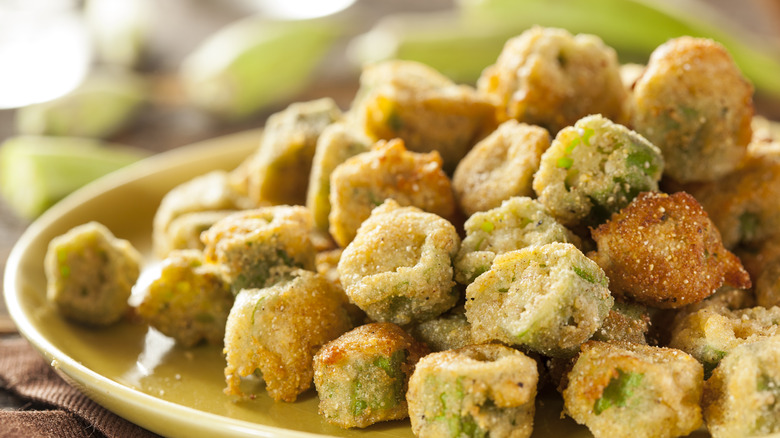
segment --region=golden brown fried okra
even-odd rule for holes
[[[699,404],[703,386],[703,367],[691,356],[679,350],[628,343],[611,343],[590,341],[582,345],[582,350],[568,376],[568,385],[563,393],[565,412],[579,423],[587,426],[596,438],[606,437],[613,438],[662,438],[684,436],[698,429],[702,423],[702,416]]]
[[[647,344],[646,336],[650,328],[650,316],[647,308],[643,305],[618,302],[616,301],[604,320],[602,325],[594,334],[592,338],[594,340],[608,342],[628,342],[640,344]]]
[[[533,188],[549,212],[566,226],[582,224],[591,226],[603,223],[614,213],[624,207],[642,191],[657,191],[664,165],[660,150],[640,135],[599,115],[592,115],[579,120],[574,126],[562,129],[542,157],[540,167],[533,180]]]
[[[532,180],[534,174],[538,169],[542,154],[550,145],[549,133],[541,127],[519,123],[513,119],[503,123],[492,133],[476,145],[460,162],[455,170],[452,181],[458,203],[462,211],[468,215],[498,207],[502,201],[514,196],[533,196]]]
[[[47,300],[52,303],[57,311],[68,319],[89,325],[102,326],[110,325],[120,320],[129,308],[128,299],[140,272],[141,255],[128,241],[114,237],[110,230],[98,222],[90,222],[73,228],[64,234],[52,239],[48,246],[44,261],[44,265],[47,282]]]
[[[689,37],[680,37],[669,41],[655,49],[651,56],[646,69],[635,85],[633,95],[633,127],[662,150],[667,163],[665,173],[680,182],[705,181],[715,180],[734,170],[743,158],[751,137],[752,101],[753,87],[743,76],[725,48],[712,40]]]
[[[413,207],[403,207],[389,198],[385,203],[374,209],[370,216],[360,227],[354,240],[345,248],[338,265],[340,280],[350,299],[376,321],[387,321],[403,325],[432,318],[452,308],[459,298],[453,279],[452,257],[456,254],[460,240],[455,228],[445,219]]]
[[[364,428],[378,422],[407,418],[408,410],[405,396],[409,379],[418,360],[428,353],[428,349],[394,323],[372,323],[357,327],[325,345],[314,357],[314,380],[320,400],[319,413],[330,423],[345,428],[359,427]]]
[[[464,224],[466,234],[454,263],[456,281],[467,286],[478,276],[489,269],[496,255],[533,245],[539,245],[555,242],[573,243],[579,247],[580,239],[554,219],[539,202],[527,197],[514,197],[504,201],[501,206],[484,212],[474,213]]]
[[[519,351],[499,344],[483,344],[430,354],[419,361],[410,380],[407,395],[410,417],[414,434],[420,437],[466,437],[523,438],[528,437],[532,434],[538,373],[536,362]]]
[[[707,427],[714,438],[732,438],[777,436],[780,431],[780,357],[780,338],[773,337],[737,346],[724,358],[705,384],[702,404]]]
[[[331,235],[340,246],[345,247],[352,241],[360,224],[370,216],[372,209],[381,204],[390,197],[402,205],[413,206],[451,220],[455,212],[455,203],[450,181],[441,168],[441,158],[437,152],[422,154],[407,151],[402,140],[392,140],[388,142],[381,141],[375,145],[371,151],[354,156],[338,166],[332,174],[330,195],[331,211],[329,217]]]
[[[229,284],[222,279],[218,267],[211,264],[204,264],[202,252],[197,250],[174,250],[162,262],[159,276],[150,284],[142,302],[137,306],[137,313],[154,328],[171,337],[184,346],[192,346],[204,340],[212,344],[222,345],[224,337],[226,320],[234,300]]]
[[[616,53],[596,36],[583,34],[573,36],[564,29],[534,27],[507,41],[495,64],[485,69],[477,84],[478,90],[499,99],[507,117],[531,124],[539,125],[549,130],[553,135],[565,127],[574,124],[578,119],[593,114],[601,114],[610,119],[622,123],[627,93],[621,81]]]
[[[421,322],[411,327],[410,332],[414,337],[428,345],[432,351],[440,351],[456,349],[470,345],[475,343],[471,336],[471,327],[465,315],[465,308],[462,306],[457,306],[447,312],[432,319]]]
[[[566,243],[551,243],[507,252],[496,257],[491,268],[468,286],[466,293],[466,316],[472,327],[472,338],[478,342],[500,341],[511,345],[522,346],[544,355],[565,357],[573,355],[582,343],[589,339],[602,324],[614,302],[609,290],[607,277],[598,265],[583,254],[573,245]]]
[[[598,249],[589,255],[606,273],[610,280],[610,289],[615,296],[622,299],[660,308],[676,308],[699,301],[712,294],[724,284],[740,288],[749,288],[751,284],[749,276],[736,256],[724,248],[720,240],[720,234],[696,200],[687,193],[679,192],[672,195],[646,192],[639,195],[634,201],[604,224],[591,232]]]
[[[360,77],[360,89],[349,113],[373,140],[388,140],[399,138],[405,142],[409,150],[417,152],[438,151],[443,159],[444,169],[451,173],[457,164],[475,143],[496,127],[496,107],[489,98],[478,93],[471,86],[457,85],[448,78],[426,65],[411,61],[390,60],[367,66]]]
[[[221,220],[201,235],[205,247],[204,255],[207,261],[218,264],[225,279],[229,282],[234,293],[238,293],[241,289],[264,287],[271,276],[271,269],[277,266],[294,267],[315,270],[315,254],[310,238],[312,227],[312,219],[308,209],[298,206],[271,206],[236,213]]]
[[[224,344],[227,365],[224,371],[227,384],[226,393],[232,395],[245,396],[240,387],[241,378],[252,375],[258,369],[261,373],[269,395],[276,401],[294,402],[299,394],[311,387],[313,375],[313,356],[320,347],[353,327],[344,306],[344,295],[331,283],[318,274],[300,269],[286,272],[276,283],[263,289],[244,289],[239,292],[227,320]]]

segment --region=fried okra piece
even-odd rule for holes
[[[594,334],[592,338],[594,340],[606,342],[627,342],[641,344],[647,344],[647,340],[646,336],[649,331],[651,319],[648,310],[645,306],[635,304],[618,302],[616,301],[604,320],[603,324]]]
[[[215,224],[226,217],[236,213],[238,210],[219,210],[217,211],[206,211],[187,213],[177,217],[169,223],[165,237],[167,241],[166,258],[172,251],[189,249],[200,250],[204,250],[204,245],[200,238],[201,234]]]
[[[375,321],[385,321],[403,325],[430,319],[452,308],[459,298],[458,290],[454,288],[452,260],[458,249],[460,239],[455,229],[449,222],[442,218],[414,207],[403,207],[390,199],[373,211],[371,215],[360,227],[354,240],[345,248],[338,265],[340,280],[350,300],[363,310]]]
[[[707,376],[729,352],[739,345],[759,339],[779,335],[780,307],[765,308],[761,306],[743,309],[730,310],[720,306],[710,306],[689,314],[677,320],[672,330],[672,336],[668,346],[685,351],[700,361],[703,365]]]
[[[409,150],[422,153],[438,151],[442,157],[444,170],[450,173],[476,142],[495,129],[497,109],[491,100],[468,85],[457,85],[448,78],[427,65],[411,61],[389,60],[365,67],[360,78],[360,88],[349,113],[372,140],[390,140],[398,137],[405,142]]]
[[[314,357],[314,382],[320,399],[319,412],[329,423],[345,428],[364,428],[378,422],[408,418],[408,409],[405,395],[408,387],[408,381],[418,360],[429,352],[427,347],[417,341],[397,325],[385,322],[362,325],[342,335],[324,346]]]
[[[64,234],[52,239],[48,246],[44,262],[45,273],[47,281],[47,299],[60,314],[72,321],[95,326],[105,326],[118,322],[129,309],[128,300],[131,294],[131,290],[140,273],[141,254],[126,240],[116,238],[107,227],[97,222],[90,222],[71,229]]]
[[[422,437],[500,437],[522,438],[529,437],[533,430],[538,372],[536,362],[519,351],[499,344],[485,344],[429,354],[419,361],[410,380],[407,395],[409,414],[415,436]]]
[[[200,241],[191,241],[189,234],[197,231],[197,222],[205,227],[202,231],[213,225],[215,217],[207,215],[223,216],[236,211],[250,208],[254,205],[250,199],[234,186],[228,173],[223,171],[212,171],[181,184],[170,191],[164,196],[155,214],[153,221],[153,245],[155,255],[162,259],[171,251],[175,249],[203,249]]]
[[[457,306],[449,311],[432,319],[418,323],[410,329],[411,334],[417,339],[425,343],[434,352],[438,351],[451,350],[467,346],[475,343],[472,338],[471,333],[471,327],[465,315],[465,308],[462,306]]]
[[[500,206],[501,202],[514,196],[534,196],[532,182],[534,173],[538,170],[542,154],[550,145],[549,133],[541,127],[519,123],[514,120],[508,120],[500,125],[495,131],[475,145],[473,149],[462,159],[455,170],[452,181],[458,203],[462,211],[469,215]]]
[[[554,219],[539,202],[527,197],[513,197],[503,202],[501,206],[485,212],[475,213],[464,224],[466,234],[454,263],[456,275],[455,280],[467,286],[478,276],[489,269],[496,255],[533,245],[539,245],[555,242],[573,243],[579,247],[580,239]]]
[[[633,92],[633,127],[661,148],[667,163],[665,174],[680,182],[709,181],[717,179],[736,169],[745,154],[751,135],[751,120],[754,112],[752,100],[753,87],[743,76],[725,48],[712,40],[692,37],[679,37],[659,46],[651,55],[646,69],[635,85]]]
[[[329,226],[330,232],[336,242],[342,247],[346,247],[354,238],[358,227],[371,215],[371,210],[390,198],[405,206],[414,206],[449,220],[453,219],[455,212],[455,203],[450,181],[441,168],[442,160],[437,152],[424,154],[407,151],[403,141],[395,139],[388,142],[381,141],[376,144],[371,151],[354,156],[338,166],[332,174],[331,179]]]
[[[313,367],[313,355],[324,345],[352,328],[350,319],[345,309],[344,295],[331,283],[321,276],[310,271],[300,270],[287,271],[278,282],[266,288],[241,290],[235,299],[227,320],[224,343],[227,365],[224,371],[227,385],[225,393],[230,395],[245,396],[240,386],[242,378],[260,371],[268,393],[276,401],[292,402],[303,392],[311,387],[314,372]]]
[[[360,153],[369,151],[372,142],[355,128],[344,121],[331,124],[323,130],[316,143],[316,148],[313,158],[306,199],[306,205],[312,213],[314,220],[315,227],[324,232],[328,232],[328,216],[331,210],[329,197],[330,191],[330,176],[337,166],[349,158]]]
[[[735,347],[721,362],[712,375],[705,383],[702,404],[707,428],[714,438],[762,437],[776,436],[780,431],[780,359],[780,338],[774,337],[760,340]]]
[[[699,404],[703,389],[703,368],[694,358],[680,350],[627,343],[611,343],[590,341],[582,345],[582,350],[568,376],[568,385],[563,393],[565,412],[580,424],[586,425],[595,437],[668,438],[687,435],[702,426],[702,414]]]
[[[765,241],[754,253],[753,248],[745,250],[740,253],[740,257],[754,282],[755,298],[758,305],[765,307],[780,306],[780,240],[778,235]]]
[[[624,207],[642,191],[657,191],[664,165],[660,150],[640,135],[599,115],[592,115],[579,120],[574,126],[561,130],[542,157],[539,170],[534,177],[533,186],[540,202],[546,206],[549,212],[566,226],[582,224],[591,226],[603,223],[614,213]]]
[[[151,282],[142,301],[136,308],[138,315],[150,325],[166,335],[174,338],[177,342],[186,347],[193,346],[204,340],[211,344],[221,345],[224,338],[226,321],[234,300],[230,287],[222,278],[217,265],[204,263],[202,252],[197,250],[174,250],[162,262],[159,276]]]
[[[224,277],[230,284],[234,294],[245,288],[255,288],[264,287],[271,277],[272,268],[280,266],[301,268],[311,270],[315,269],[315,252],[309,237],[313,227],[311,216],[306,207],[294,206],[271,206],[236,213],[219,221],[200,236],[205,245],[204,254],[207,262],[218,264]]]
[[[598,265],[583,254],[571,243],[551,243],[507,252],[496,257],[491,268],[466,288],[466,316],[472,327],[472,338],[478,342],[497,341],[516,346],[522,346],[536,352],[550,356],[564,357],[573,355],[582,343],[588,340],[602,324],[614,302],[609,290],[607,277]]]
[[[305,203],[310,172],[318,138],[325,128],[342,117],[342,113],[335,102],[330,97],[306,102],[293,103],[284,110],[274,114],[268,118],[258,149],[248,160],[246,164],[248,196],[256,203],[260,203],[301,205]]]
[[[543,126],[553,134],[590,114],[601,114],[605,117],[619,122],[623,121],[624,107],[628,99],[627,93],[622,83],[615,51],[596,36],[583,34],[573,35],[563,29],[534,27],[507,41],[495,64],[485,69],[477,83],[478,90],[499,99],[507,117],[531,124]]]
[[[606,273],[610,280],[610,289],[615,296],[621,299],[659,308],[677,308],[700,301],[713,293],[724,284],[739,288],[748,288],[752,285],[749,276],[737,257],[723,247],[718,230],[711,222],[699,203],[690,195],[684,192],[679,192],[672,195],[646,192],[641,194],[628,206],[592,232],[592,236],[597,245],[597,251],[590,255]]]

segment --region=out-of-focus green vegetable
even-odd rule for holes
[[[186,94],[193,104],[226,119],[238,120],[250,115],[263,107],[292,97],[303,89],[309,81],[314,70],[339,34],[341,25],[332,18],[294,21],[272,21],[263,17],[249,17],[220,30],[208,39],[183,61],[181,75]]]
[[[84,9],[86,21],[91,32],[94,47],[99,59],[106,63],[126,67],[134,67],[140,62],[149,38],[154,11],[158,3],[153,0],[87,0]]]
[[[106,143],[93,139],[66,137],[18,136],[6,140],[0,147],[0,192],[16,213],[23,217],[32,219],[74,190],[97,178],[142,158],[149,153],[140,149]]]
[[[128,72],[103,72],[91,74],[77,89],[66,95],[54,100],[21,108],[16,113],[16,127],[20,134],[105,138],[115,133],[129,122],[136,114],[146,100],[146,85],[141,78]]]
[[[386,17],[367,33],[357,37],[351,44],[350,53],[353,59],[360,63],[391,58],[409,59],[426,63],[459,81],[474,82],[483,68],[493,63],[506,40],[535,25],[565,28],[573,33],[591,33],[599,36],[609,45],[615,48],[623,62],[646,62],[649,54],[659,45],[671,38],[686,35],[712,38],[723,44],[730,52],[746,76],[762,91],[780,97],[780,49],[729,31],[676,4],[653,2],[645,0],[593,0],[589,1],[567,0],[459,0],[459,11],[425,13]]]

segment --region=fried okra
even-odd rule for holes
[[[418,342],[397,325],[385,322],[362,325],[342,335],[324,346],[314,357],[314,382],[320,399],[319,412],[329,423],[345,428],[364,428],[378,422],[407,418],[408,410],[405,396],[409,379],[418,360],[429,352],[426,346]]]
[[[417,339],[423,342],[433,351],[440,351],[456,349],[470,345],[475,343],[472,338],[471,333],[471,328],[465,314],[465,308],[462,306],[457,306],[449,311],[432,319],[418,323],[410,329],[411,334]]]
[[[635,304],[618,302],[616,301],[604,320],[603,324],[594,334],[592,338],[594,340],[608,342],[628,342],[640,344],[647,344],[646,336],[650,327],[650,316],[648,310],[645,306]]]
[[[330,125],[323,130],[317,141],[309,178],[309,184],[307,190],[306,205],[312,213],[314,220],[315,227],[324,232],[328,232],[328,216],[331,210],[329,197],[330,189],[330,176],[337,166],[350,157],[369,150],[369,145],[373,143],[361,133],[356,133],[357,129],[344,122],[337,122]]]
[[[216,219],[215,215],[221,217],[239,210],[250,208],[255,204],[232,184],[229,173],[222,171],[212,171],[181,184],[170,191],[164,196],[155,214],[153,221],[153,244],[155,255],[163,259],[169,252],[175,249],[203,249],[200,240],[192,241],[190,234],[197,232],[199,223],[204,227],[201,232],[213,224],[212,219]]]
[[[538,169],[542,154],[550,145],[549,133],[541,127],[519,123],[514,120],[508,120],[500,125],[495,131],[475,145],[473,149],[462,159],[455,170],[452,181],[458,203],[462,211],[469,215],[497,207],[505,200],[515,196],[534,196],[532,185],[533,175]]]
[[[598,265],[583,254],[571,243],[551,243],[507,252],[496,257],[490,269],[468,286],[466,292],[466,316],[472,327],[472,338],[478,342],[500,341],[510,345],[521,346],[545,355],[566,357],[574,354],[582,343],[589,339],[602,324],[614,302],[609,290],[607,277]]]
[[[136,309],[141,318],[164,334],[172,337],[183,346],[193,346],[204,340],[208,343],[222,345],[227,317],[234,300],[230,287],[221,277],[218,267],[212,264],[204,264],[202,252],[197,250],[177,250],[171,252],[162,263],[159,276],[149,285],[143,300]]]
[[[642,191],[656,191],[665,165],[660,150],[640,135],[599,115],[592,115],[579,120],[574,126],[562,129],[542,157],[539,170],[534,177],[533,186],[540,202],[546,206],[549,212],[566,226],[573,226],[579,224],[596,225],[604,222],[614,213],[624,207]]]
[[[44,262],[45,273],[47,281],[47,299],[60,314],[71,320],[88,325],[105,326],[118,322],[125,314],[129,308],[128,299],[140,272],[141,255],[128,241],[114,237],[110,230],[98,222],[90,222],[76,227],[61,235],[52,239],[48,246]]]
[[[477,83],[478,90],[499,99],[507,117],[531,124],[542,126],[554,134],[585,116],[599,113],[610,119],[622,122],[627,95],[620,76],[616,53],[596,36],[583,34],[573,35],[562,29],[534,27],[507,41],[495,64],[485,69]]]
[[[470,86],[457,85],[448,78],[430,67],[413,61],[390,60],[365,67],[360,78],[360,89],[349,113],[373,140],[403,139],[410,151],[423,152],[438,151],[443,159],[444,168],[450,174],[459,162],[477,141],[493,130],[496,125],[496,107],[488,97],[482,95]]]
[[[661,149],[666,161],[666,174],[679,182],[706,181],[718,179],[736,168],[744,156],[751,137],[751,120],[754,113],[752,99],[753,87],[742,75],[726,49],[714,41],[701,38],[681,37],[669,41],[654,50],[645,71],[636,83],[633,92],[633,127]]]
[[[780,338],[773,337],[737,346],[725,357],[705,384],[702,404],[707,427],[713,438],[770,437],[780,433],[780,347]]]
[[[598,248],[591,256],[606,273],[610,280],[610,290],[618,298],[660,308],[676,308],[699,301],[712,294],[724,284],[740,288],[748,288],[752,285],[749,276],[736,256],[724,248],[720,240],[720,234],[700,205],[692,196],[684,192],[679,192],[672,195],[646,192],[641,194],[628,206],[592,232]]]
[[[456,274],[455,278],[460,284],[468,285],[478,276],[489,269],[496,255],[529,246],[557,242],[580,244],[580,239],[564,227],[548,214],[544,206],[537,201],[527,197],[513,197],[503,202],[501,206],[488,211],[473,214],[466,222],[464,226],[466,234],[454,263]]]
[[[410,417],[414,434],[419,437],[501,437],[522,438],[529,437],[533,430],[533,425],[538,374],[536,362],[519,351],[499,344],[483,344],[430,354],[419,361],[410,380],[407,395]]]
[[[458,291],[454,288],[452,260],[458,249],[460,239],[454,227],[445,219],[413,207],[402,207],[393,200],[388,200],[376,208],[358,230],[356,238],[345,248],[338,265],[340,280],[350,300],[376,321],[387,321],[402,325],[430,319],[452,308],[459,298]]]
[[[755,296],[757,304],[765,307],[780,306],[780,239],[777,235],[763,243],[755,253],[752,248],[744,251],[740,255],[743,262],[746,268],[750,273],[754,283]]]
[[[236,297],[227,320],[224,343],[227,365],[224,371],[227,385],[225,393],[230,395],[245,396],[240,386],[242,377],[247,377],[259,370],[269,395],[276,401],[294,402],[299,394],[311,387],[313,376],[313,356],[319,348],[352,328],[351,322],[344,306],[344,295],[334,285],[318,274],[301,269],[287,272],[277,283],[265,288],[241,290]]]
[[[369,217],[372,209],[381,204],[390,197],[402,205],[413,206],[451,220],[455,213],[455,203],[450,181],[441,168],[441,158],[437,152],[424,154],[407,151],[403,141],[395,139],[388,142],[381,141],[376,144],[371,151],[354,156],[338,166],[332,174],[331,179],[329,226],[330,232],[334,239],[340,246],[345,247],[354,239],[356,231],[363,221]]]
[[[279,266],[304,268],[310,270],[315,270],[315,254],[310,238],[312,227],[311,215],[306,208],[298,206],[271,206],[236,213],[221,220],[201,235],[205,246],[205,258],[209,262],[218,264],[225,278],[229,282],[234,293],[238,293],[241,289],[263,287],[271,277],[272,268]]]
[[[335,102],[330,97],[307,102],[293,103],[284,110],[269,117],[264,129],[259,147],[253,155],[247,159],[248,183],[247,191],[251,199],[256,203],[266,202],[272,204],[294,204],[301,205],[305,203],[310,172],[318,138],[326,127],[341,118],[342,114]]]
[[[582,345],[582,350],[568,376],[568,385],[563,393],[565,412],[580,424],[586,425],[596,438],[606,437],[659,438],[685,436],[702,426],[702,413],[699,405],[703,388],[703,367],[691,356],[679,350],[628,343],[611,343],[590,341]]]

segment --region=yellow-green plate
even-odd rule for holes
[[[164,194],[178,184],[214,169],[232,169],[249,154],[258,142],[260,131],[255,130],[207,141],[149,158],[88,185],[53,207],[27,229],[14,248],[8,260],[4,284],[7,306],[20,331],[46,358],[59,373],[97,402],[121,416],[161,435],[186,437],[209,436],[309,437],[317,435],[353,437],[412,437],[409,421],[396,421],[375,425],[363,430],[344,430],[326,423],[317,413],[317,398],[313,389],[305,393],[294,403],[274,403],[261,389],[255,401],[235,402],[224,393],[224,360],[219,347],[207,346],[185,349],[175,346],[172,340],[145,326],[126,322],[104,329],[89,329],[63,320],[46,302],[43,260],[49,240],[73,227],[92,220],[105,224],[116,236],[130,240],[143,254],[151,257],[152,218]],[[586,429],[559,419],[561,402],[545,398],[537,410],[534,437],[590,436]]]

